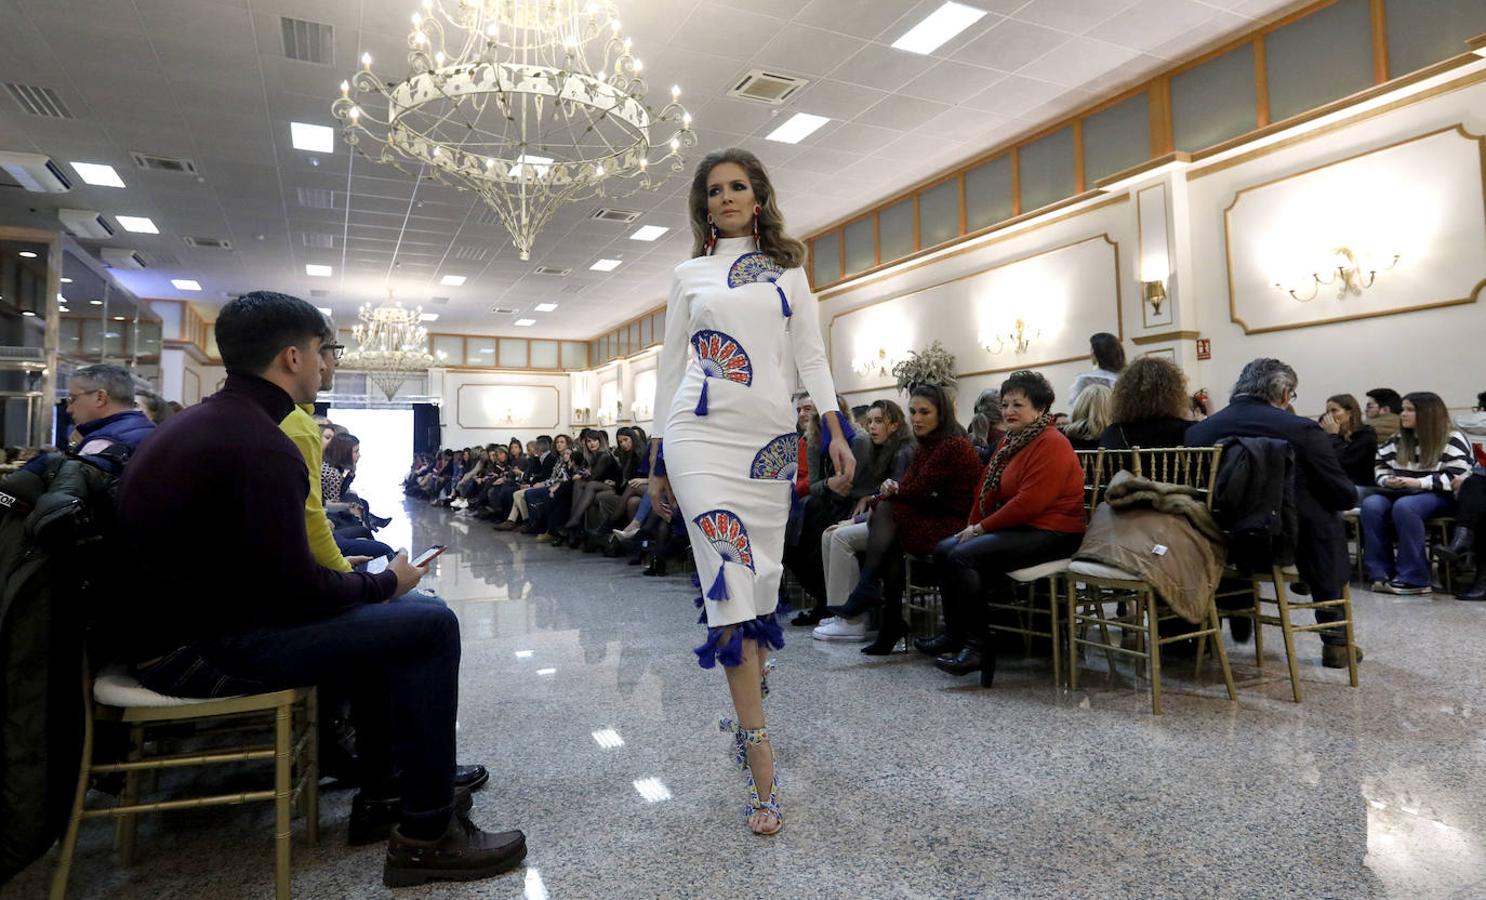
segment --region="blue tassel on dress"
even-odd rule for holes
[[[721,601],[730,599],[724,576],[726,561],[723,560],[718,569],[717,573],[713,582],[707,593],[707,597],[715,601]]]
[[[783,289],[776,282],[774,286],[780,297],[782,306],[782,312],[784,317],[788,318],[792,317],[792,311],[786,295]]]
[[[709,379],[704,375],[702,388],[699,397],[699,399],[694,411],[697,416],[708,416],[708,391]]]
[[[694,650],[702,668],[712,669],[720,661],[725,668],[739,665],[742,661],[742,640],[746,638],[758,641],[762,650],[772,649],[776,650],[784,648],[783,629],[778,623],[774,612],[752,620],[727,626],[709,628],[706,642]],[[731,628],[731,633],[728,642],[723,643],[723,634]]]

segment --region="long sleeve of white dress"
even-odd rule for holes
[[[802,268],[793,268],[786,271],[779,281],[793,310],[788,325],[792,355],[800,379],[819,412],[823,413],[837,409],[837,395],[823,339],[817,302]]]
[[[666,313],[664,340],[657,367],[657,383],[654,407],[657,417],[655,424],[657,435],[663,438],[686,370],[689,350],[689,313],[687,300],[682,290],[679,280],[672,278]]]

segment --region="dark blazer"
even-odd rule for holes
[[[1186,446],[1211,446],[1228,437],[1266,437],[1288,441],[1294,452],[1294,492],[1300,524],[1295,563],[1318,599],[1338,599],[1350,572],[1344,527],[1340,513],[1357,505],[1357,489],[1341,466],[1326,434],[1317,422],[1277,408],[1257,397],[1236,396],[1228,407],[1187,429]]]
[[[1378,437],[1376,432],[1371,426],[1363,425],[1354,430],[1350,440],[1345,440],[1339,434],[1327,435],[1341,465],[1355,485],[1375,486],[1375,467],[1378,444]]]
[[[1184,446],[1187,430],[1195,423],[1171,416],[1111,424],[1103,433],[1099,442],[1099,447],[1110,450],[1126,450],[1136,446],[1143,448],[1167,448]]]
[[[535,458],[531,466],[524,475],[523,482],[527,484],[534,484],[548,481],[551,476],[558,459],[557,454],[551,451],[539,457]]]

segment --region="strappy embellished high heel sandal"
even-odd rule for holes
[[[761,682],[760,686],[762,699],[767,699],[770,694],[770,690],[768,680],[770,674],[776,667],[774,659],[767,659],[762,667],[761,676]]]
[[[746,752],[748,746],[769,743],[767,728],[743,729],[730,719],[723,719],[720,723],[720,730],[733,732],[735,739],[735,760],[748,774],[747,780],[750,797],[749,805],[745,811],[745,823],[757,812],[766,812],[773,816],[776,823],[772,829],[753,832],[761,836],[769,836],[779,833],[783,826],[783,814],[779,799],[779,784],[777,764],[774,768],[768,799],[762,801],[750,766],[747,765]]]

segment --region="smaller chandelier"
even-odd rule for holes
[[[874,354],[869,352],[867,356],[854,358],[851,364],[852,369],[857,375],[863,378],[878,377],[887,377],[891,375],[894,368],[901,360],[901,355],[889,350],[883,346],[879,346]]]
[[[393,294],[389,289],[387,301],[379,306],[363,305],[358,311],[359,323],[352,328],[357,349],[344,355],[344,367],[365,371],[390,402],[401,386],[408,378],[425,374],[436,361],[427,351],[428,335],[421,323],[422,308],[408,309],[393,300]]]
[[[1019,318],[1014,321],[1011,331],[1005,335],[981,333],[978,341],[984,350],[993,355],[998,354],[1009,348],[1019,355],[1028,351],[1034,339],[1041,336],[1040,329],[1033,331],[1024,319]]]
[[[1380,257],[1368,252],[1357,253],[1350,247],[1343,246],[1334,249],[1328,265],[1321,267],[1307,278],[1309,291],[1303,297],[1301,292],[1307,288],[1287,288],[1281,281],[1274,284],[1275,289],[1284,290],[1294,299],[1300,302],[1309,302],[1317,297],[1323,286],[1337,285],[1336,297],[1340,300],[1350,296],[1361,296],[1364,291],[1372,287],[1378,274],[1393,269],[1401,259],[1399,254],[1384,254]]]

